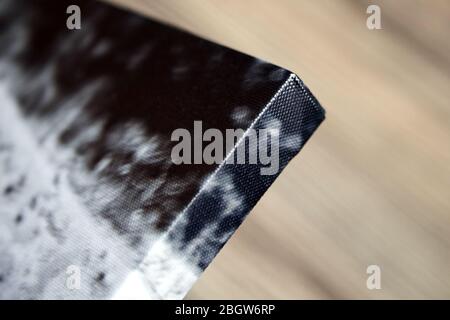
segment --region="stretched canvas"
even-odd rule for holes
[[[66,0],[51,1],[3,0],[0,4],[0,299],[100,299],[121,298],[176,299],[183,297],[285,166],[299,151],[324,118],[324,110],[298,77],[285,69],[103,2]],[[228,129],[241,129],[244,134],[225,149],[222,160],[211,163],[200,158],[209,144],[204,135],[209,128],[226,135]],[[246,158],[251,159],[263,145],[251,145],[250,133],[265,130],[276,136],[277,147],[269,142],[266,147],[279,154],[276,167],[263,161],[238,163],[238,152],[243,150]],[[183,162],[174,161],[174,131],[191,132],[192,143],[201,149]],[[68,28],[67,7],[77,5],[81,11],[81,28]],[[195,130],[201,130],[202,142],[195,141]]]

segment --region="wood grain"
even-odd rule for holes
[[[450,40],[450,2],[445,0],[421,1],[370,1],[381,6],[382,30],[369,30],[366,26],[368,1],[298,1],[292,0],[272,1],[172,0],[166,1],[114,0],[120,5],[167,22],[207,38],[290,69],[301,77],[327,110],[327,119],[266,194],[191,291],[187,298],[284,298],[288,299],[333,298],[450,298]],[[382,272],[382,290],[366,289],[366,267],[372,264],[380,265]]]

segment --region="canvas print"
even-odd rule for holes
[[[119,298],[178,299],[183,297],[292,157],[296,155],[324,118],[324,110],[299,78],[287,70],[128,11],[97,1],[49,1],[3,0],[0,4],[0,299],[104,299]],[[73,4],[81,8],[83,15],[81,29],[68,29],[66,9]]]

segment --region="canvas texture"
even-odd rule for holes
[[[37,1],[5,0],[0,3],[0,299],[102,299],[119,298],[178,299],[184,296],[288,162],[297,154],[324,118],[324,110],[298,77],[287,70],[122,9],[101,2],[87,1]],[[279,135],[279,169],[276,174],[262,175],[260,164],[174,164],[170,154],[174,144],[170,135],[178,128],[192,128],[194,121],[202,121],[203,127],[220,129],[239,128],[247,134],[250,129],[277,128]],[[66,26],[66,7],[75,3],[82,9],[82,29],[69,31]],[[76,289],[67,287],[68,269],[71,265],[81,269],[81,286]],[[226,156],[232,158],[245,139],[240,139]]]

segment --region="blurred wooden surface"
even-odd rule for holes
[[[171,0],[167,1],[114,0],[134,10],[181,27],[199,35],[290,69],[300,76],[327,110],[327,118],[302,151],[290,164],[196,284],[186,298],[281,298],[292,299],[315,298],[450,298],[450,2],[445,0],[415,1],[370,1],[381,6],[382,30],[368,30],[366,26],[368,1],[337,1],[333,0],[305,1],[290,0],[274,1]],[[372,264],[380,265],[382,273],[382,290],[366,289],[366,267]]]

